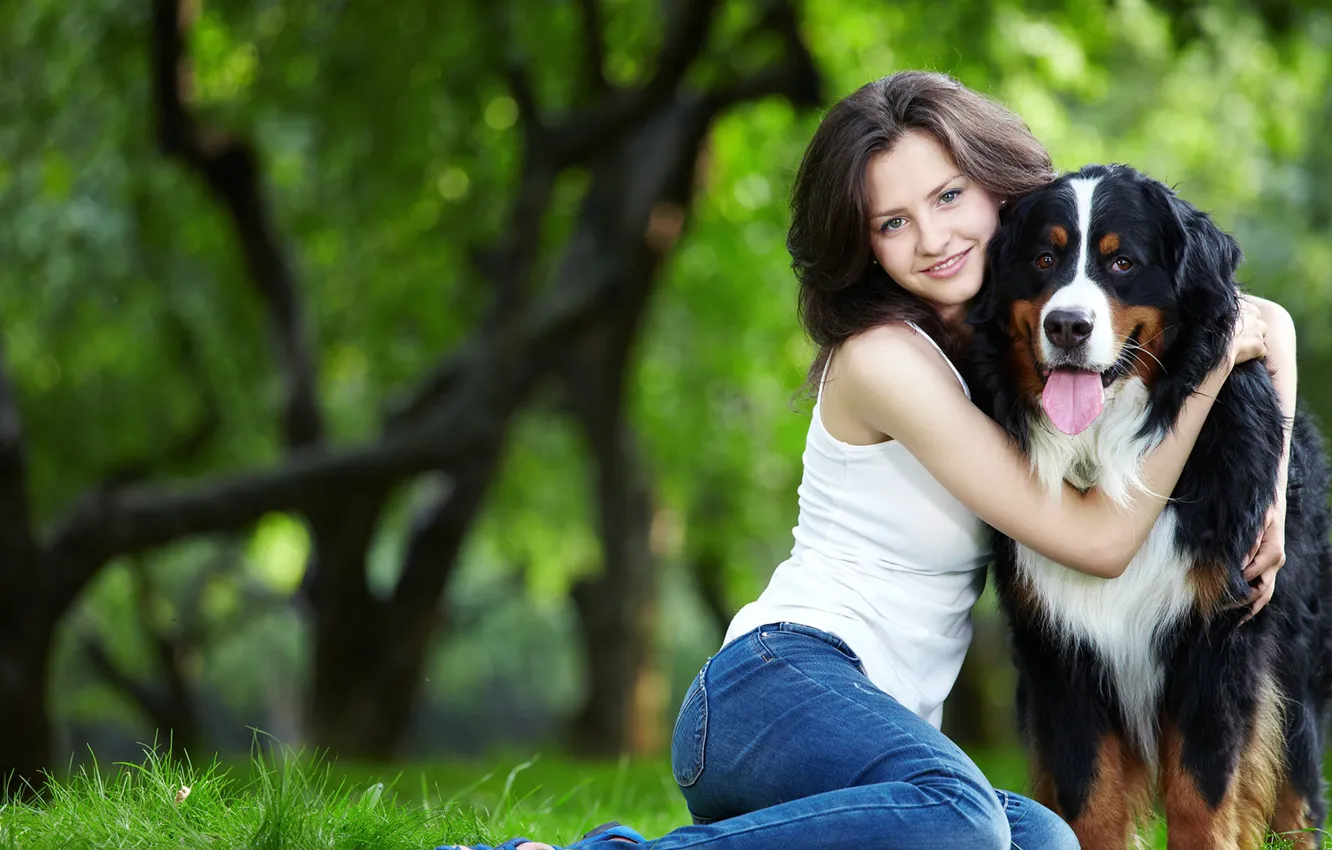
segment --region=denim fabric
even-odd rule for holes
[[[1019,795],[995,790],[968,757],[948,738],[866,679],[857,656],[837,637],[810,627],[783,623],[761,627],[731,642],[705,664],[687,692],[673,734],[671,770],[696,821],[646,845],[657,850],[704,847],[720,850],[815,850],[837,848],[976,850],[1065,850],[1079,846],[1070,828],[1051,811]]]

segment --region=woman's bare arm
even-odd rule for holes
[[[1031,471],[1029,460],[1008,434],[966,398],[945,363],[928,343],[905,326],[893,325],[871,330],[845,343],[838,353],[837,371],[844,382],[838,393],[864,423],[902,443],[945,488],[992,527],[1058,563],[1093,576],[1112,578],[1121,574],[1142,545],[1172,492],[1217,394],[1234,364],[1232,359],[1213,371],[1185,403],[1174,428],[1144,460],[1142,480],[1145,489],[1134,493],[1128,505],[1116,504],[1096,489],[1083,493],[1065,483],[1061,490],[1046,489]],[[1261,343],[1261,329],[1250,328],[1237,359],[1247,359]]]

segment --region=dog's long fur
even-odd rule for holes
[[[1272,602],[1248,624],[1243,564],[1274,498],[1284,428],[1280,407],[1265,365],[1257,361],[1237,366],[1223,387],[1168,504],[1142,549],[1121,577],[1106,581],[1067,569],[1000,535],[996,541],[996,587],[1012,629],[1021,722],[1032,756],[1038,796],[1067,818],[1088,850],[1126,847],[1137,815],[1160,793],[1173,847],[1244,848],[1260,846],[1264,832],[1321,828],[1326,814],[1320,764],[1332,682],[1332,549],[1329,545],[1328,468],[1320,437],[1303,411],[1294,420],[1287,494],[1286,553]],[[1121,503],[1134,496],[1144,455],[1164,438],[1191,392],[1225,356],[1239,302],[1234,276],[1242,257],[1236,242],[1163,185],[1125,166],[1090,166],[1010,205],[988,250],[988,283],[972,315],[978,398],[1029,455],[1036,474],[1053,489],[1066,480],[1081,489],[1097,487]],[[1103,372],[1105,408],[1088,429],[1073,437],[1056,430],[1039,403],[1048,367]],[[1086,341],[1060,347],[1043,325],[1054,309],[1087,316]],[[1307,844],[1309,832],[1289,836]]]

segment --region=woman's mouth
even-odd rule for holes
[[[924,269],[922,273],[936,279],[947,278],[957,274],[965,265],[972,249],[967,250],[951,256],[944,260],[930,267]]]

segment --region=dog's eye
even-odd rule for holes
[[[1112,265],[1115,270],[1119,272],[1126,272],[1134,267],[1134,263],[1126,257],[1121,256],[1115,259]]]
[[[1041,270],[1049,270],[1054,264],[1054,258],[1052,254],[1048,252],[1046,252],[1039,255],[1035,260],[1036,267]]]

